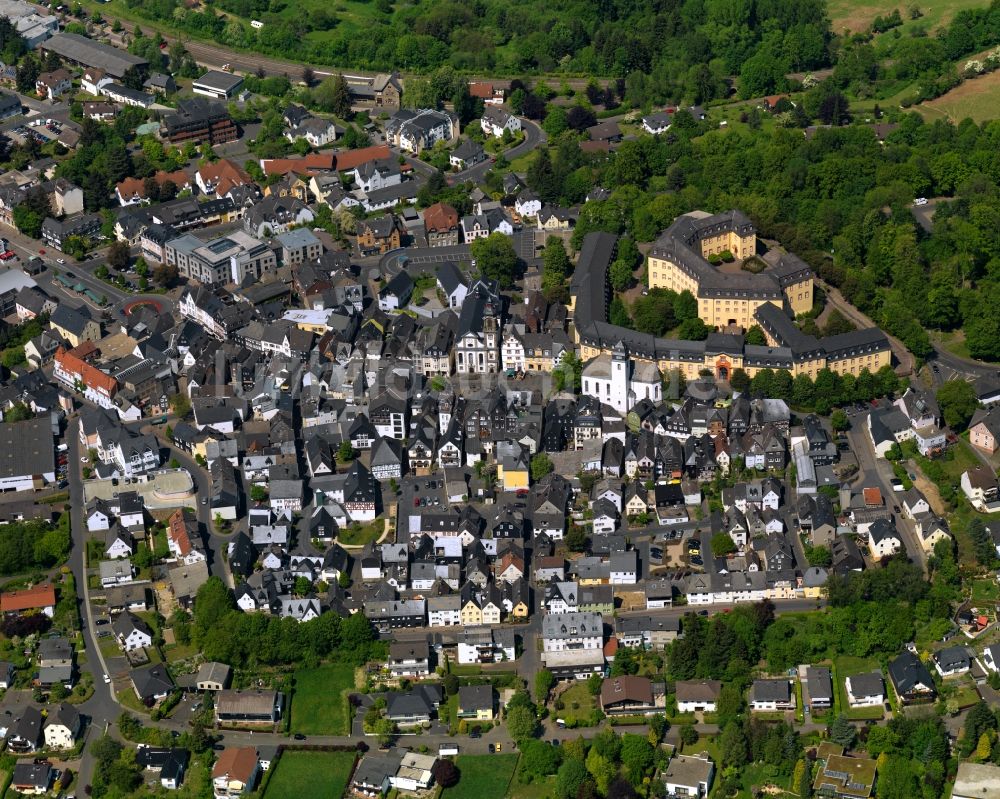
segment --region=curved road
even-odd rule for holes
[[[503,153],[503,157],[509,162],[528,153],[547,142],[547,134],[534,122],[522,117],[521,121],[525,136],[524,140],[514,147]],[[492,167],[494,162],[487,160],[460,172],[448,176],[448,181],[451,185],[468,181],[480,182]]]

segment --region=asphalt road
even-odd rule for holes
[[[856,485],[863,487],[879,487],[884,502],[890,511],[899,503],[899,494],[893,490],[891,481],[895,475],[888,460],[877,457],[867,430],[867,420],[868,412],[850,416],[852,425],[847,434],[851,449],[858,456],[858,461],[862,466],[860,480]],[[895,517],[895,525],[904,543],[907,554],[911,561],[921,566],[926,574],[927,568],[927,557],[915,529],[913,521],[897,513]]]
[[[83,494],[83,485],[80,459],[83,453],[78,436],[79,419],[75,417],[69,420],[66,436],[69,461],[69,488],[71,507],[72,537],[72,547],[69,564],[76,584],[78,607],[82,621],[82,633],[87,663],[94,676],[94,695],[77,709],[90,719],[90,726],[103,728],[105,722],[113,722],[121,712],[111,685],[105,683],[103,677],[108,671],[103,655],[97,645],[86,571],[85,556],[88,534],[85,517]],[[88,747],[85,751],[79,767],[81,784],[90,784],[93,766]]]
[[[505,159],[509,162],[530,152],[547,141],[547,135],[537,124],[530,120],[521,118],[522,128],[525,134],[524,140],[503,154]],[[484,178],[486,173],[493,167],[493,163],[487,160],[460,172],[448,176],[448,183],[453,184],[471,181],[479,184]]]

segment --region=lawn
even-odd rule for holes
[[[354,667],[347,664],[332,663],[312,669],[301,669],[295,672],[294,689],[291,706],[291,729],[293,733],[339,735],[349,733],[349,718],[347,694],[355,688]]]
[[[269,781],[264,795],[265,799],[299,799],[306,796],[342,797],[347,786],[355,759],[354,752],[329,752],[291,751],[283,752],[276,766],[276,771]]]
[[[555,714],[566,721],[568,727],[587,726],[593,726],[594,720],[593,715],[596,708],[595,698],[590,692],[587,682],[575,682],[567,690],[560,694],[558,698],[565,706],[561,709],[556,709]]]
[[[361,547],[380,538],[385,530],[385,517],[380,517],[365,525],[352,525],[340,531],[337,538],[338,542],[343,546],[354,547]]]
[[[970,682],[967,682],[962,684],[956,693],[954,699],[960,709],[965,709],[979,703],[981,697],[974,684]]]
[[[443,791],[442,799],[505,799],[517,764],[519,754],[500,754],[498,755],[459,755],[455,762],[461,775],[458,784]]]
[[[839,712],[845,715],[852,720],[861,720],[882,719],[884,714],[882,705],[873,707],[853,708],[849,707],[845,682],[847,677],[854,675],[879,669],[879,664],[876,660],[846,656],[840,656],[835,660],[833,675],[839,708]]]

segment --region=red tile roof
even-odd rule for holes
[[[440,202],[427,207],[424,212],[424,220],[426,231],[445,232],[457,228],[459,221],[458,212],[451,206]]]
[[[494,95],[494,88],[492,83],[482,82],[470,82],[469,87],[469,92],[472,97],[483,99],[492,99]]]
[[[15,591],[3,592],[0,596],[0,612],[17,612],[55,606],[56,600],[54,587],[50,584],[42,584],[32,588]]]
[[[883,501],[880,489],[876,487],[863,488],[863,498],[866,506],[881,506]]]
[[[87,387],[102,391],[109,396],[114,396],[117,390],[117,382],[114,378],[82,360],[71,352],[67,352],[61,346],[56,352],[55,361],[65,372],[76,375]]]
[[[368,162],[392,158],[392,153],[387,145],[378,145],[354,150],[347,150],[336,153],[336,167],[337,171],[351,170]]]
[[[144,179],[129,177],[120,182],[116,187],[118,193],[121,198],[126,199],[136,196],[142,199],[147,199]],[[190,181],[186,173],[180,170],[173,172],[166,172],[161,170],[152,175],[158,186],[162,187],[165,182],[172,181],[179,191],[188,186]]]
[[[227,159],[220,159],[216,162],[203,165],[199,170],[202,182],[208,185],[214,185],[216,195],[220,197],[225,196],[233,187],[252,183],[252,179],[247,172],[232,161]]]
[[[262,159],[260,164],[265,175],[283,175],[293,172],[297,174],[310,175],[325,171],[332,171],[334,167],[334,154],[330,152],[309,154],[301,158],[267,159]]]
[[[169,519],[168,535],[174,542],[181,557],[185,556],[191,551],[192,547],[187,531],[184,509],[180,508],[173,513]]]
[[[225,777],[244,783],[248,783],[252,777],[258,763],[257,750],[253,747],[227,747],[219,756],[213,767],[212,774],[213,779],[220,777]]]

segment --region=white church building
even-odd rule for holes
[[[611,355],[601,354],[585,364],[582,374],[582,385],[583,393],[597,398],[603,403],[611,406],[624,416],[639,400],[646,399],[658,404],[662,398],[662,385],[660,373],[655,364],[647,362],[636,363],[630,359],[623,344],[619,342],[614,348]]]

